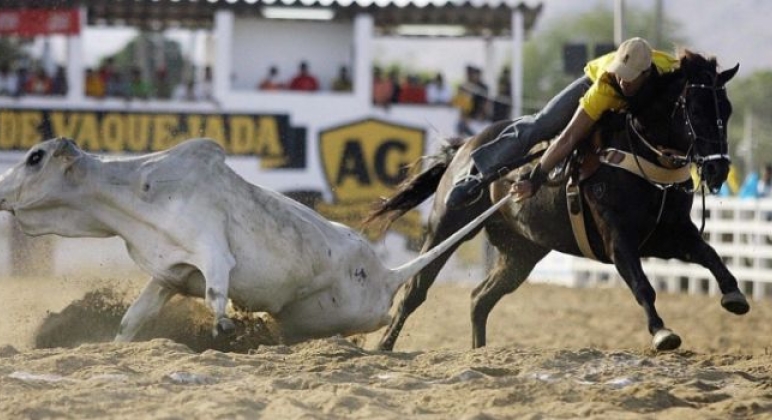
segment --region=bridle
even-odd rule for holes
[[[670,117],[671,121],[675,120],[676,115],[680,112],[686,128],[686,133],[689,140],[689,146],[683,154],[672,153],[672,149],[666,152],[651,144],[643,133],[636,127],[631,114],[627,113],[627,126],[630,132],[648,149],[657,156],[660,161],[667,162],[670,166],[679,167],[692,163],[698,167],[701,178],[704,165],[712,161],[724,160],[728,163],[732,162],[727,149],[725,124],[720,115],[719,108],[718,91],[726,90],[724,86],[717,87],[712,85],[693,83],[687,82],[675,102]],[[697,131],[687,105],[688,92],[692,89],[708,89],[712,94],[716,118],[716,126],[719,134],[723,140],[712,140],[705,136],[701,136]],[[700,142],[713,143],[723,143],[722,152],[703,156],[696,153],[695,145]],[[664,185],[648,180],[653,185],[661,189],[669,188],[673,186],[669,184]],[[633,151],[632,136],[630,136],[630,146]]]
[[[700,167],[707,162],[718,160],[724,160],[731,162],[728,152],[728,148],[726,140],[726,128],[725,123],[721,117],[719,109],[718,91],[725,91],[725,86],[715,87],[715,81],[713,85],[693,83],[686,83],[682,92],[677,99],[672,115],[674,118],[676,111],[681,110],[686,127],[686,132],[690,139],[690,148],[700,141],[712,143],[717,142],[722,143],[722,152],[704,156],[696,155],[690,150],[688,154],[693,156],[692,161]],[[721,139],[716,141],[707,138],[698,134],[692,122],[692,118],[687,106],[687,92],[691,89],[704,89],[709,90],[712,96],[714,109],[715,109],[717,131]]]

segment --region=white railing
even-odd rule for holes
[[[742,291],[756,299],[772,296],[772,199],[748,199],[717,197],[707,197],[705,206],[708,213],[705,222],[704,236],[722,258],[731,272],[735,275]],[[718,285],[708,270],[696,264],[691,264],[676,260],[664,260],[651,258],[644,260],[643,267],[653,286],[658,290],[671,292],[682,292],[694,294],[719,294]],[[615,284],[623,281],[613,265],[600,263],[585,259],[575,258],[572,262],[572,286]],[[692,211],[692,218],[699,227],[702,221],[702,200],[697,196]]]

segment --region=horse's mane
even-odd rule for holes
[[[684,48],[679,54],[678,57],[680,64],[679,69],[689,80],[701,73],[712,75],[717,75],[718,65],[717,60],[714,56],[707,57],[703,55]]]

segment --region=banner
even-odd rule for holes
[[[74,139],[82,149],[92,152],[111,152],[146,153],[167,149],[189,138],[207,137],[217,141],[229,155],[256,156],[261,158],[260,167],[266,169],[291,168],[303,168],[306,164],[306,128],[291,126],[289,115],[283,114],[214,114],[121,112],[80,110],[76,111],[30,109],[1,109],[0,114],[0,151],[27,150],[40,141],[60,136]]]
[[[15,35],[26,37],[57,34],[66,35],[75,35],[80,33],[80,15],[78,9],[6,9],[0,11],[0,35]]]

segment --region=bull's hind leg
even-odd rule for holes
[[[473,290],[471,306],[472,336],[472,342],[473,348],[478,348],[486,345],[487,327],[487,320],[490,312],[500,299],[505,295],[513,292],[525,281],[535,266],[549,251],[529,242],[525,239],[515,235],[510,231],[506,233],[507,238],[496,238],[504,231],[500,229],[488,229],[491,242],[500,250],[496,264],[484,281]],[[512,243],[514,236],[520,241],[516,244]]]
[[[458,242],[445,253],[439,257],[407,282],[402,299],[394,316],[391,321],[378,346],[379,350],[392,351],[407,318],[426,300],[428,290],[432,285],[438,274],[449,258],[461,243],[473,237],[481,228],[473,230],[464,240]],[[424,242],[421,253],[424,253],[437,245],[471,220],[480,212],[467,212],[445,213],[439,222],[436,228],[431,230]],[[453,217],[460,218],[453,221]]]
[[[176,292],[164,286],[161,282],[154,278],[146,285],[140,294],[132,304],[122,318],[119,329],[114,341],[119,342],[131,342],[141,327],[150,319],[155,317],[161,310],[164,305]]]

